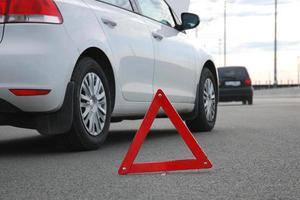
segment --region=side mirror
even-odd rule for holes
[[[197,27],[200,23],[200,20],[198,15],[190,13],[182,13],[181,17],[182,21],[182,25],[180,26],[179,27],[179,28],[181,31],[186,30],[193,29]]]

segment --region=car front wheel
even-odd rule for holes
[[[186,123],[189,128],[192,132],[210,131],[214,128],[217,116],[218,92],[217,94],[217,82],[215,78],[210,70],[204,67],[201,77],[199,85],[199,89],[198,110],[198,115],[195,119],[191,120],[187,120]]]

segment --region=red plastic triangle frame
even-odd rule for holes
[[[139,129],[136,134],[134,139],[122,163],[118,172],[119,175],[125,175],[133,173],[141,173],[164,172],[171,171],[201,169],[208,169],[212,168],[212,163],[207,157],[194,137],[187,127],[162,90],[158,90],[150,107],[144,118],[144,119]],[[162,108],[178,131],[186,144],[194,155],[196,159],[154,162],[144,163],[133,163],[153,123],[160,108]]]

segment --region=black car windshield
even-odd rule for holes
[[[218,70],[220,79],[229,78],[241,79],[245,79],[249,78],[249,77],[248,73],[246,69],[242,67],[227,67],[223,68],[219,68]]]

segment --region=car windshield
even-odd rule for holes
[[[219,68],[218,70],[220,79],[227,78],[236,78],[241,79],[239,78],[245,79],[249,77],[246,69],[241,67],[233,67],[235,68],[231,67],[232,68],[227,67],[229,68]]]

